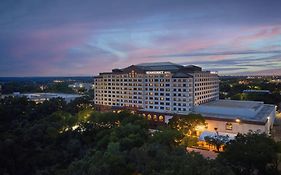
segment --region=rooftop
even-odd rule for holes
[[[169,62],[156,62],[152,63],[143,63],[135,65],[137,67],[144,70],[149,71],[161,71],[159,70],[166,71],[174,71],[179,70],[179,69],[184,67],[184,66],[177,64]]]
[[[196,112],[201,114],[206,117],[219,119],[234,120],[239,119],[244,121],[265,123],[268,119],[267,117],[274,111],[275,111],[275,105],[265,104],[263,102],[255,101],[249,101],[227,100],[216,100],[218,101],[213,101],[208,103],[202,104],[197,107],[196,108]]]
[[[167,62],[152,62],[150,63],[142,63],[135,65],[138,66],[145,66],[143,67],[151,66],[149,67],[158,66],[176,66],[181,67],[183,66],[175,63]]]
[[[258,109],[264,104],[263,102],[255,101],[249,101],[233,100],[216,100],[218,101],[213,101],[202,105],[208,106],[212,106],[232,108],[241,108],[257,110]]]
[[[174,63],[168,62],[153,62],[151,63],[143,63],[135,65],[132,65],[125,68],[119,69],[113,69],[112,72],[106,72],[100,73],[100,75],[113,74],[119,74],[130,73],[133,71],[137,73],[142,73],[144,74],[148,72],[157,71],[162,71],[176,74],[178,75],[174,78],[191,77],[190,73],[199,72],[203,71],[202,70],[202,68],[194,65],[190,65],[186,66]]]
[[[48,98],[55,98],[59,97],[64,98],[75,98],[83,96],[78,94],[73,94],[57,93],[24,93],[19,95],[26,96],[29,98],[41,97]]]

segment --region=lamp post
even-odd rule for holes
[[[270,134],[270,125],[271,127],[270,121],[270,117],[267,117],[267,124],[268,126],[267,125],[268,129],[267,127],[268,130],[267,132],[269,136]]]

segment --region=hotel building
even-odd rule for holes
[[[147,63],[134,65],[121,69],[114,69],[110,72],[101,73],[94,78],[94,87],[95,95],[94,100],[96,109],[104,111],[117,111],[123,109],[129,109],[144,116],[146,118],[156,123],[168,122],[173,116],[180,115],[184,116],[189,113],[196,113],[200,114],[205,118],[206,124],[202,131],[202,135],[214,134],[218,133],[227,135],[234,136],[238,133],[246,133],[250,130],[264,132],[269,136],[275,119],[276,107],[273,105],[265,104],[262,102],[244,101],[228,100],[219,100],[219,78],[216,72],[205,71],[200,67],[192,65],[185,66],[168,62],[162,62],[158,63]]]
[[[185,66],[168,62],[161,62],[159,63],[147,63],[135,65],[132,65],[123,69],[113,69],[112,72],[101,73],[94,78],[95,94],[94,102],[97,106],[120,107],[132,108],[145,111],[149,111],[166,113],[187,114],[194,110],[194,106],[219,99],[219,79],[217,74],[209,71],[203,71],[202,68],[193,65]]]

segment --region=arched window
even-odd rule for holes
[[[151,120],[152,118],[150,114],[148,114],[147,117],[148,120]]]
[[[153,120],[155,121],[159,120],[157,118],[157,115],[153,115]]]
[[[232,130],[233,128],[232,123],[226,123],[225,128],[227,130]]]
[[[164,120],[164,118],[161,114],[159,117],[159,121],[163,122]]]
[[[146,117],[146,114],[145,113],[141,114],[144,116],[142,117]]]

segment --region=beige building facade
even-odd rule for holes
[[[135,111],[149,120],[158,123],[168,123],[173,116],[180,115],[186,115],[190,113],[197,113],[202,115],[206,121],[205,131],[219,133],[229,134],[246,133],[250,131],[256,131],[263,132],[270,135],[275,117],[275,106],[266,104],[262,102],[227,100],[219,100],[219,78],[216,72],[205,71],[200,67],[192,65],[185,66],[168,62],[161,62],[159,63],[147,63],[134,65],[121,69],[114,69],[110,72],[101,73],[94,78],[94,89],[95,95],[94,100],[96,109],[103,110],[112,110],[117,111],[120,109],[129,109]]]
[[[262,103],[264,102],[250,101],[226,100],[217,100],[197,106],[194,112],[201,114],[205,118],[206,122],[206,126],[205,130],[212,132],[225,133],[234,134],[241,133],[245,134],[251,131],[263,133],[270,135],[276,115],[276,108],[274,105],[266,104]]]
[[[169,113],[187,114],[193,111],[194,106],[205,102],[217,100],[219,97],[219,82],[218,75],[207,71],[202,71],[202,68],[195,66],[184,66],[172,63],[166,62],[162,63],[146,63],[137,65],[133,65],[123,69],[115,69],[107,73],[101,73],[94,78],[95,96],[94,100],[96,105],[112,107],[124,107],[142,109],[149,111]]]

